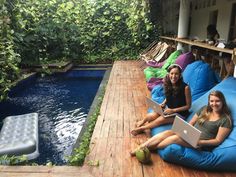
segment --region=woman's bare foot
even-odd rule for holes
[[[134,150],[135,151],[130,151],[130,154],[131,156],[135,156],[136,155],[136,151]]]
[[[144,120],[139,120],[141,121],[136,122],[135,126],[138,127],[142,126],[144,124]]]
[[[143,132],[143,130],[139,128],[135,128],[137,129],[133,129],[131,132],[132,135],[135,136]]]
[[[132,151],[130,151],[130,155],[133,156],[137,155],[136,154],[136,150],[137,152],[141,147],[140,146],[138,147]]]

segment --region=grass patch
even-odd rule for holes
[[[27,164],[28,161],[26,156],[22,155],[23,156],[14,156],[2,155],[4,156],[0,156],[0,165],[20,165]]]

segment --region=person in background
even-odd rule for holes
[[[215,25],[211,24],[207,26],[207,40],[209,41],[206,41],[210,44],[215,44],[213,45],[217,44],[218,40],[220,37],[220,36],[217,30]]]
[[[164,90],[166,99],[165,99],[162,104],[161,103],[162,108],[168,107],[164,110],[164,114],[171,114],[176,113],[180,114],[183,118],[187,117],[189,114],[189,110],[191,106],[191,95],[190,88],[187,84],[183,82],[182,73],[181,75],[182,70],[180,66],[176,64],[172,64],[168,69],[168,73],[164,80]],[[131,134],[135,136],[136,135],[145,131],[145,130],[153,128],[164,124],[168,124],[173,123],[174,119],[174,116],[166,118],[165,118],[157,113],[155,112],[151,112],[153,113],[148,113],[144,119],[136,123],[136,128],[134,128],[131,132]]]
[[[207,26],[207,39],[204,41],[208,44],[213,46],[217,46],[219,42],[218,39],[219,41],[220,36],[217,30],[215,25],[211,24]],[[212,59],[213,61],[214,56],[218,56],[219,54],[219,52],[218,51],[214,51],[201,48],[199,51],[200,55],[202,59],[203,60],[211,65],[212,63]]]
[[[232,120],[229,109],[226,102],[225,98],[222,92],[218,91],[212,91],[208,97],[208,104],[200,109],[193,117],[189,123],[198,129],[202,132],[200,139],[198,143],[198,149],[203,150],[211,150],[222,143],[230,133],[232,129]],[[147,147],[149,150],[162,149],[171,144],[178,144],[187,147],[192,147],[180,137],[171,130],[167,130],[154,136],[142,144],[134,150],[130,152],[131,155],[135,155],[135,152],[141,148]]]
[[[196,54],[196,58],[199,59],[201,59],[208,63],[211,63],[212,57],[212,55],[218,55],[218,52],[214,51],[209,51],[204,48],[193,45],[191,47],[192,52]],[[201,42],[207,43],[207,44],[216,46],[218,44],[218,40],[220,37],[220,36],[217,30],[215,25],[211,24],[207,26],[207,38]]]

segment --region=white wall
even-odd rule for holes
[[[206,29],[209,23],[209,17],[210,11],[218,10],[217,25],[217,29],[220,35],[220,38],[223,39],[228,40],[228,37],[230,22],[232,8],[232,4],[236,2],[236,0],[216,0],[216,5],[210,6],[208,8],[206,4],[204,8],[202,4],[201,4],[199,9],[195,10],[193,6],[191,15],[191,19],[190,36],[196,36],[200,38],[201,39],[206,39]],[[200,0],[198,0],[193,3],[193,5],[199,5],[199,3],[203,3],[204,0],[198,1]],[[207,0],[205,0],[206,2],[207,4]]]
[[[219,8],[218,17],[218,21],[217,28],[220,34],[221,34],[221,38],[228,40],[228,36],[230,24],[232,8],[232,4],[235,3],[236,3],[236,0],[232,0],[227,3],[223,2],[226,0],[218,0],[217,3],[217,4]]]

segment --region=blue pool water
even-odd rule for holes
[[[0,103],[0,120],[10,115],[15,115],[33,112],[39,112],[39,149],[40,155],[35,162],[39,164],[45,164],[50,161],[54,164],[61,165],[66,163],[66,159],[65,157],[71,153],[73,144],[75,143],[81,129],[88,113],[90,107],[98,89],[100,83],[105,72],[105,70],[95,71],[82,71],[79,70],[75,71],[71,71],[65,74],[61,74],[57,75],[44,77],[45,78],[36,77],[26,82],[22,83],[11,92],[10,99],[4,102]]]

